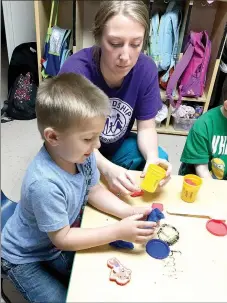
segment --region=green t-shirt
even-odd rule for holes
[[[180,169],[179,174],[184,175],[190,173],[195,173],[195,164],[208,164],[210,170],[213,178],[218,179],[222,179],[227,180],[227,118],[222,114],[220,105],[204,114],[195,122],[188,135],[187,139],[181,158],[182,165]]]

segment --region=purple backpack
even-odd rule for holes
[[[169,99],[172,106],[176,108],[180,107],[182,96],[191,97],[200,97],[203,95],[206,79],[206,75],[211,53],[211,43],[209,39],[208,35],[206,31],[199,32],[195,32],[191,31],[189,35],[188,42],[186,45],[184,54],[183,56],[176,66],[174,71],[171,76],[166,89],[167,99]],[[173,93],[177,85],[178,83],[178,88],[179,98],[175,105]]]

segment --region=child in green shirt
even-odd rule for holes
[[[188,135],[181,158],[182,164],[179,171],[179,175],[185,175],[190,173],[194,173],[203,178],[212,178],[222,180],[227,180],[227,76],[223,85],[222,95],[223,101],[223,105],[212,109],[203,115],[195,122]]]

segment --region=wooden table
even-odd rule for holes
[[[135,245],[135,249],[131,251],[125,250],[118,250],[108,245],[83,251],[77,252],[74,261],[68,293],[67,302],[168,302],[202,301],[207,302],[227,302],[227,236],[219,237],[210,234],[206,229],[207,219],[168,215],[164,210],[165,218],[161,223],[168,223],[176,227],[180,234],[180,240],[170,248],[179,252],[174,252],[172,257],[161,260],[154,259],[149,256],[142,245]],[[183,205],[197,209],[210,209],[214,207],[221,209],[227,214],[227,181],[204,180],[196,202],[190,204],[183,202],[180,198],[182,183],[182,176],[173,176],[171,180],[165,187],[154,194],[147,193],[142,197],[133,198],[128,197],[124,200],[134,205],[148,205],[155,201],[161,202],[166,208],[170,205]],[[109,281],[110,270],[107,266],[107,260],[115,256],[123,265],[132,270],[132,279],[126,286],[119,286],[114,282]],[[88,206],[85,211],[82,227],[97,227],[112,223],[116,220],[109,216],[102,214]],[[133,172],[139,180],[139,172]]]

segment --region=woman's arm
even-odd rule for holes
[[[138,136],[137,134],[138,146],[140,151],[146,161],[148,161],[152,162],[152,161],[157,159],[158,157],[158,138],[157,133],[155,127],[155,119],[151,119],[147,120],[137,120]]]
[[[168,182],[170,178],[170,175],[172,170],[172,166],[168,161],[164,159],[160,159],[158,153],[158,138],[157,133],[155,127],[155,119],[151,119],[147,120],[138,120],[137,124],[138,126],[138,133],[137,137],[138,143],[138,147],[141,153],[145,159],[146,163],[143,171],[142,176],[145,176],[149,164],[159,164],[163,166],[166,170],[166,178],[165,178],[160,182],[160,186],[162,186]]]
[[[101,174],[105,176],[109,170],[110,170],[112,165],[111,161],[110,161],[103,156],[98,149],[95,149],[94,151],[96,159],[97,165],[98,168]]]

